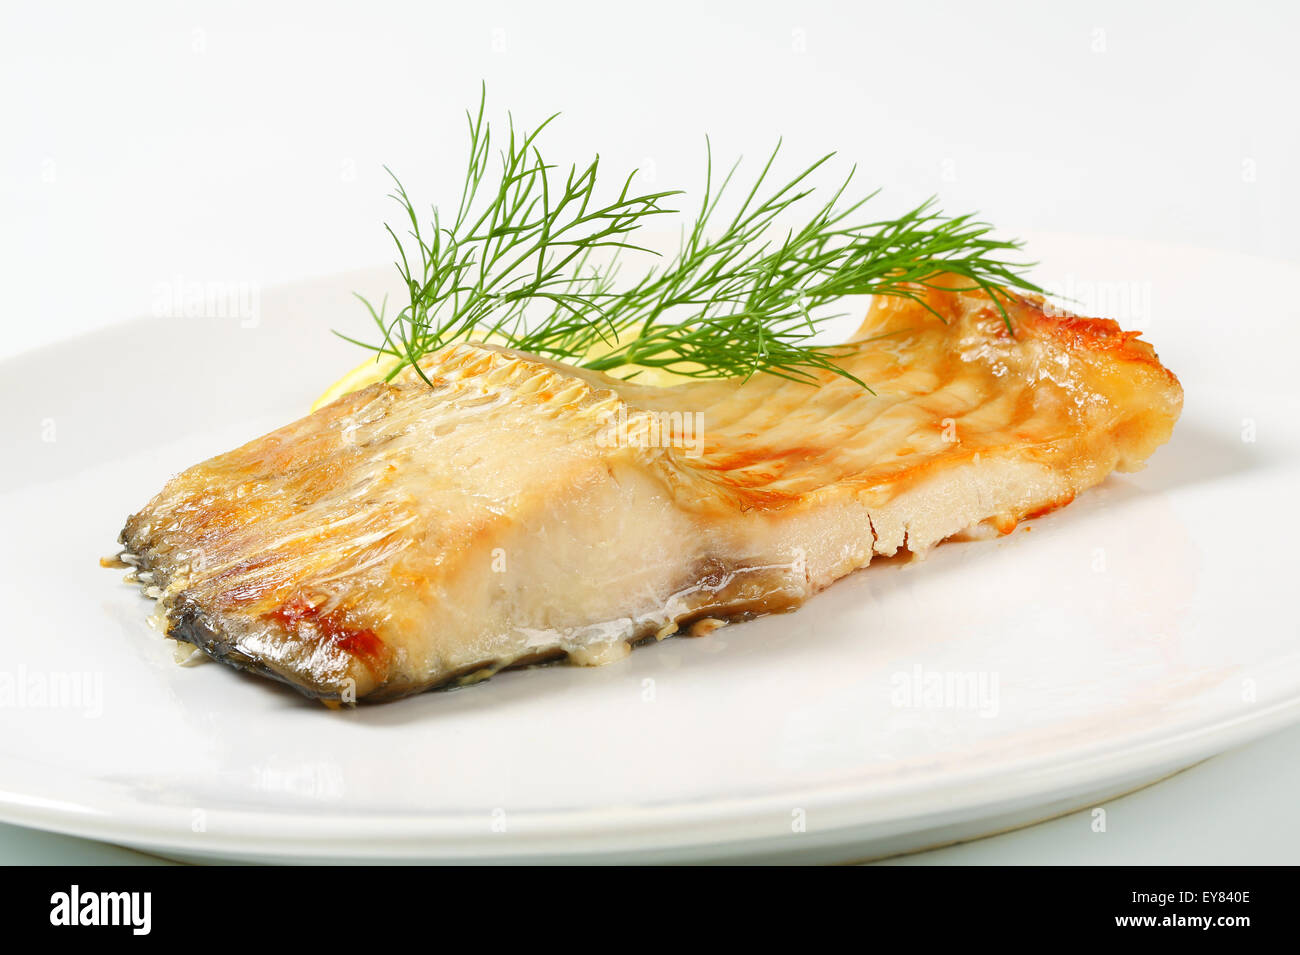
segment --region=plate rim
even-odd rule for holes
[[[1091,791],[1122,781],[1161,776],[1300,721],[1300,691],[1234,717],[1211,717],[1173,732],[1152,731],[1080,758],[1077,752],[1046,754],[1009,772],[992,770],[910,790],[903,788],[871,801],[872,782],[847,780],[810,791],[797,789],[753,797],[686,801],[663,805],[538,812],[526,810],[510,812],[509,833],[491,833],[483,814],[357,813],[301,813],[290,810],[206,810],[209,826],[194,832],[188,823],[193,809],[127,802],[109,810],[71,801],[25,796],[0,783],[0,822],[155,851],[170,851],[205,858],[327,860],[359,861],[364,859],[467,861],[542,860],[563,855],[630,857],[651,852],[682,858],[707,848],[722,856],[783,834],[771,824],[795,807],[818,813],[817,833],[822,839],[871,827],[891,832],[928,831],[952,817],[978,810],[984,815],[1020,804],[1042,804],[1067,793]]]

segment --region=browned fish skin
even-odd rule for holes
[[[915,302],[891,298],[876,302],[857,337],[875,339],[843,363],[878,394],[829,373],[817,389],[770,377],[652,389],[486,345],[453,345],[422,363],[434,388],[411,373],[346,396],[316,413],[180,474],[122,530],[121,541],[160,599],[169,636],[193,643],[214,658],[285,682],[324,699],[385,699],[565,654],[582,663],[617,658],[631,641],[673,632],[692,621],[789,610],[839,577],[901,548],[919,552],[958,534],[1007,533],[1020,520],[1065,504],[1113,470],[1136,470],[1168,438],[1181,409],[1182,389],[1148,344],[1109,321],[1043,312],[1041,303],[1021,298],[1010,306],[1014,337],[983,293],[934,292],[927,299],[946,324]]]

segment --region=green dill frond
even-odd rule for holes
[[[621,281],[619,251],[639,250],[633,233],[651,217],[670,212],[659,204],[677,191],[633,195],[630,175],[615,198],[599,203],[594,199],[599,160],[570,169],[562,184],[540,155],[536,139],[554,117],[527,134],[509,127],[497,178],[489,180],[491,131],[484,117],[485,97],[469,120],[470,161],[455,219],[444,226],[435,207],[431,230],[423,232],[414,206],[398,180],[393,194],[408,218],[412,254],[390,227],[410,302],[392,319],[365,303],[383,338],[375,350],[417,367],[421,357],[450,342],[492,332],[517,349],[611,373],[649,368],[697,378],[747,378],[759,372],[812,383],[825,371],[855,379],[835,360],[860,343],[827,346],[813,341],[837,301],[850,296],[893,295],[927,304],[921,291],[957,275],[988,294],[1011,327],[1004,303],[1013,289],[1042,292],[1023,275],[1029,264],[1016,259],[1021,243],[997,238],[989,225],[968,215],[945,217],[931,199],[895,219],[869,220],[861,213],[879,190],[848,200],[854,171],[822,200],[812,180],[834,155],[825,155],[784,183],[771,184],[781,145],[777,144],[729,216],[721,211],[741,165],[735,162],[715,184],[712,146],[708,142],[704,194],[675,255],[631,281]],[[590,264],[593,251],[615,248],[614,264],[600,269]],[[526,308],[539,304],[549,312],[542,322],[525,322]]]

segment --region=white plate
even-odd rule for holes
[[[252,296],[244,289],[175,290],[180,311],[196,296],[232,317],[146,318],[0,364],[0,513],[8,545],[0,555],[7,624],[0,632],[0,819],[184,856],[256,859],[847,859],[900,851],[1036,819],[1139,784],[1300,717],[1300,660],[1294,604],[1298,485],[1296,355],[1300,351],[1299,268],[1236,256],[1110,240],[1035,235],[1030,247],[1053,286],[1146,332],[1187,390],[1186,410],[1172,441],[1143,473],[1113,478],[1066,509],[998,541],[943,545],[924,563],[882,562],[839,583],[798,612],[724,629],[708,639],[667,641],[600,670],[554,667],[504,674],[481,686],[333,713],[286,690],[216,665],[180,669],[145,620],[151,605],[96,560],[113,551],[117,529],[174,472],[300,415],[323,385],[358,356],[326,330],[364,327],[350,291],[388,284],[387,271],[343,276]],[[933,682],[973,676],[982,696],[924,692]]]

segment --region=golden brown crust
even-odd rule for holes
[[[878,554],[920,549],[979,525],[1007,533],[1020,521],[1062,506],[1113,470],[1137,468],[1169,436],[1181,408],[1182,388],[1145,341],[1111,321],[1062,314],[1026,296],[1007,301],[1013,332],[983,293],[918,289],[926,304],[902,298],[876,300],[857,337],[866,343],[841,361],[876,394],[827,371],[817,388],[763,375],[748,382],[695,382],[664,389],[647,388],[484,345],[453,345],[422,363],[432,387],[412,373],[341,398],[316,413],[182,473],[126,525],[122,539],[160,588],[173,636],[192,640],[220,659],[276,677],[318,696],[384,698],[562,653],[606,658],[594,650],[672,630],[693,620],[787,609]]]
[[[945,469],[997,453],[1049,459],[1057,466],[1067,467],[1070,454],[1086,457],[1097,452],[1089,439],[1104,426],[1106,439],[1122,444],[1121,460],[1144,457],[1167,439],[1181,407],[1182,389],[1174,375],[1161,365],[1152,347],[1113,321],[1045,311],[1041,302],[1022,297],[1008,303],[1013,334],[992,302],[982,294],[929,291],[925,300],[943,319],[908,299],[879,299],[856,337],[870,341],[863,351],[842,363],[879,393],[875,399],[864,396],[836,412],[837,429],[787,424],[781,417],[801,407],[800,394],[810,402],[857,389],[851,383],[825,372],[819,392],[786,382],[771,382],[765,395],[750,395],[752,405],[740,428],[723,427],[710,433],[708,447],[699,464],[742,508],[779,509],[794,505],[823,488],[847,482],[863,489],[889,493],[924,480]],[[912,419],[884,454],[845,453],[845,448],[889,414]],[[991,417],[981,417],[997,401],[1007,405]],[[1156,413],[1150,415],[1140,393],[1155,401]],[[1095,407],[1098,396],[1116,398],[1106,407]]]

